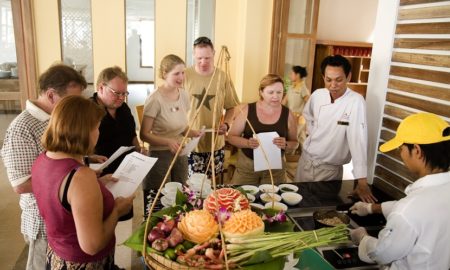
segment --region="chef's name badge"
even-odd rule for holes
[[[342,125],[349,126],[349,122],[347,121],[338,121],[337,123],[338,125]]]

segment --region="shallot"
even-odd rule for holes
[[[152,248],[154,248],[156,250],[161,252],[166,250],[169,246],[169,244],[167,240],[165,239],[156,239],[152,244]]]
[[[151,243],[158,239],[165,238],[165,235],[163,231],[156,227],[152,229],[148,236],[148,239],[150,242]]]
[[[174,247],[183,242],[183,236],[181,232],[176,228],[173,228],[169,236],[167,239],[169,243],[170,247]]]

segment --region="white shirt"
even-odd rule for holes
[[[379,233],[378,239],[370,236],[365,236],[359,246],[359,257],[365,261],[375,261],[380,264],[391,264],[389,269],[450,270],[450,172],[428,175],[416,181],[405,189],[406,197],[394,204],[391,211],[387,215],[387,226]]]
[[[367,177],[367,134],[366,107],[364,99],[361,95],[348,88],[344,94],[332,103],[329,90],[325,88],[315,90],[306,104],[303,114],[307,124],[307,132],[309,135],[303,145],[303,149],[312,159],[320,161],[325,164],[338,165],[342,165],[348,163],[352,158],[353,166],[353,173],[356,179]]]

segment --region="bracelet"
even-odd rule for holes
[[[226,132],[227,130],[228,132],[230,127],[228,123],[224,122],[224,126],[225,124],[227,128]]]

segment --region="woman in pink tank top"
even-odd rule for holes
[[[133,197],[114,199],[112,195],[97,178],[96,172],[84,165],[83,157],[91,153],[97,141],[99,133],[98,128],[101,120],[104,115],[104,110],[88,100],[80,96],[69,96],[62,99],[55,107],[50,119],[49,125],[42,138],[42,143],[46,151],[39,156],[32,167],[32,178],[33,192],[36,198],[39,210],[44,220],[48,238],[46,269],[114,269],[115,228],[119,217],[128,212],[131,208]]]

